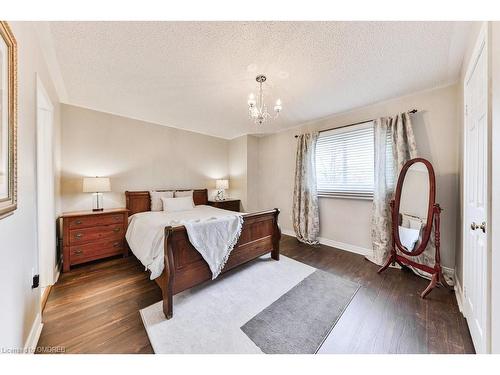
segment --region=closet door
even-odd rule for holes
[[[463,271],[464,314],[467,320],[476,351],[480,353],[489,353],[489,294],[490,290],[488,224],[487,224],[489,201],[488,167],[489,149],[488,131],[489,127],[488,108],[489,97],[488,84],[488,59],[487,26],[481,33],[466,74],[464,86],[465,112],[464,147],[464,184]]]

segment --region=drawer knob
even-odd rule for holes
[[[120,228],[115,228],[112,230],[116,233],[120,231]]]
[[[80,249],[76,249],[74,253],[77,255],[80,255],[84,252]]]
[[[118,221],[122,218],[119,216],[115,216],[113,217],[115,221]]]
[[[115,242],[113,245],[114,248],[115,246],[115,248],[120,246],[120,243],[119,242]]]
[[[77,220],[75,223],[75,224],[80,225],[82,224],[82,221],[81,220]]]
[[[83,237],[83,234],[82,233],[78,233],[74,236],[77,238],[79,238]]]

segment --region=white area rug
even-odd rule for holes
[[[240,328],[248,321],[317,269],[283,256],[276,262],[268,256],[264,256],[224,275],[213,281],[191,289],[174,296],[174,317],[167,321],[163,314],[161,301],[140,311],[143,322],[155,353],[263,353]]]

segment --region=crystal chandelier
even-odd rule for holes
[[[273,116],[267,111],[267,107],[264,103],[263,96],[263,90],[262,86],[266,79],[266,75],[257,75],[256,80],[259,84],[259,91],[257,99],[253,93],[250,94],[247,102],[248,106],[249,116],[257,125],[261,125],[267,120]],[[280,99],[277,99],[274,109],[275,114],[273,119],[276,119],[282,109],[282,104]]]

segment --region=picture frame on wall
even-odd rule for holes
[[[17,44],[9,25],[4,21],[0,21],[0,128],[0,219],[10,215],[17,209],[17,113]]]

